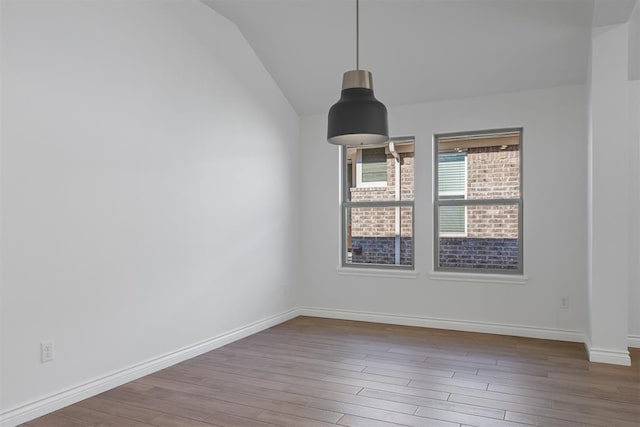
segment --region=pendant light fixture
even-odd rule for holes
[[[359,0],[356,0],[356,69],[345,72],[343,78],[341,97],[339,101],[330,108],[328,116],[328,130],[327,139],[329,143],[337,145],[368,145],[386,143],[389,138],[387,112],[386,107],[374,97],[371,71],[359,70]]]

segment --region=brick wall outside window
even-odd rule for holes
[[[497,147],[470,148],[467,153],[467,199],[480,199],[519,198],[519,146],[512,145],[503,150]],[[467,238],[518,238],[518,208],[513,206],[467,206]]]
[[[352,255],[352,262],[358,263],[395,264],[395,207],[367,207],[363,208],[351,208],[351,236],[352,247],[358,248]],[[351,202],[366,201],[395,201],[395,160],[392,154],[387,154],[387,181],[386,186],[376,187],[350,188]],[[400,237],[400,256],[402,265],[411,265],[413,244],[412,212],[410,208],[402,207],[400,211],[401,232]],[[401,175],[401,200],[412,200],[414,195],[413,176],[414,157],[413,153],[400,153]]]

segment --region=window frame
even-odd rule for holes
[[[340,213],[340,268],[349,269],[387,270],[394,271],[415,271],[415,219],[416,215],[415,206],[415,152],[416,148],[415,137],[396,137],[388,139],[387,143],[367,146],[340,146],[340,150]],[[346,174],[348,173],[347,148],[365,148],[388,147],[391,142],[396,143],[403,143],[412,142],[414,151],[414,195],[413,200],[369,201],[351,202],[349,198]],[[401,208],[409,206],[412,210],[411,227],[412,232],[411,243],[411,265],[393,264],[353,263],[347,263],[348,242],[347,241],[347,228],[349,224],[347,213],[350,208],[362,208],[369,207],[373,208],[382,207],[397,207],[401,212]],[[356,188],[360,188],[358,182],[357,171],[353,170],[356,175]],[[389,178],[387,175],[387,180],[383,186],[387,186]]]
[[[497,274],[509,276],[524,275],[523,231],[524,227],[523,218],[524,197],[523,190],[523,166],[524,162],[523,147],[524,131],[523,127],[505,128],[433,134],[433,236],[434,248],[433,271],[437,273],[461,273],[484,274]],[[519,198],[503,199],[473,199],[455,200],[439,200],[438,184],[439,145],[440,139],[507,134],[508,133],[518,133],[519,139]],[[518,206],[518,269],[465,268],[461,267],[440,267],[440,239],[439,228],[439,211],[441,206]],[[467,165],[465,159],[465,177],[468,177]],[[465,233],[467,230],[467,221],[465,212]],[[463,237],[461,236],[443,236],[447,237]]]

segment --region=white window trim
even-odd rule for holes
[[[414,279],[419,276],[419,272],[415,270],[387,268],[383,269],[372,267],[359,267],[359,265],[355,268],[352,266],[345,267],[341,266],[336,267],[336,271],[338,275],[347,276],[372,277],[390,278],[409,279]]]
[[[495,274],[468,272],[434,271],[430,271],[429,274],[430,279],[438,281],[470,282],[492,284],[513,284],[522,285],[526,284],[529,280],[527,276],[523,275]]]
[[[364,188],[383,187],[387,187],[389,181],[381,181],[363,182],[362,179],[363,168],[362,167],[362,149],[358,149],[357,152],[355,167],[356,182],[356,188]]]

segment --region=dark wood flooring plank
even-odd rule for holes
[[[502,373],[495,376],[486,376],[492,374],[482,373],[480,369],[478,375],[455,374],[454,379],[473,381],[473,380],[482,381],[486,384],[500,385],[527,388],[534,390],[591,397],[596,397],[605,395],[610,396],[618,394],[619,390],[615,386],[603,384],[592,384],[569,381],[560,381],[552,378],[544,377],[534,377],[518,374],[506,374]]]
[[[473,388],[482,390],[486,390],[489,382],[482,378],[476,376],[458,377],[451,378],[424,374],[412,372],[399,372],[392,369],[366,368],[364,372],[394,378],[401,378],[410,381],[414,380],[429,383],[434,383],[448,385],[452,385],[469,388]]]
[[[420,407],[416,413],[416,415],[423,417],[429,417],[448,421],[456,423],[461,423],[473,425],[479,427],[518,427],[522,424],[499,419],[491,418],[468,414],[465,414],[458,412],[426,407]]]
[[[216,426],[220,427],[222,425],[212,422],[209,417],[205,422],[172,415],[163,414],[155,418],[151,422],[152,426],[163,427],[212,427]]]
[[[329,423],[312,419],[271,411],[263,411],[257,415],[256,420],[262,421],[285,427],[299,427],[303,426],[308,427],[335,427],[335,423]]]
[[[503,419],[505,414],[504,410],[489,408],[478,406],[454,403],[453,402],[408,395],[387,392],[383,391],[367,389],[365,388],[358,394],[361,396],[367,396],[383,400],[388,400],[398,402],[404,402],[414,405],[427,407],[461,413],[465,414],[476,415],[490,418]]]
[[[212,388],[206,388],[194,385],[186,386],[178,386],[173,382],[166,380],[148,378],[144,380],[159,387],[168,387],[180,391],[186,391],[205,396],[209,395],[213,396],[220,395],[225,400],[230,396],[237,402],[253,405],[257,402],[278,402],[282,405],[289,402],[305,407],[307,417],[312,415],[310,408],[314,408],[335,413],[366,417],[371,417],[372,413],[384,418],[393,418],[397,413],[412,415],[416,410],[418,406],[402,403],[357,396],[352,396],[351,402],[345,402],[342,395],[333,394],[325,397],[332,397],[337,400],[305,396],[305,391],[300,394],[286,392],[265,390],[258,387],[248,388],[242,385],[238,387],[228,384],[219,384]],[[293,412],[284,410],[280,407],[278,412],[287,412],[293,414]],[[236,391],[240,393],[247,397],[242,397]],[[327,422],[336,420],[323,420]]]
[[[52,413],[36,419],[29,421],[28,425],[34,427],[91,427],[97,424],[94,422],[89,423],[71,419],[63,416],[57,413]]]
[[[340,376],[350,378],[356,378],[401,385],[407,385],[410,379],[399,376],[393,376],[366,371],[364,366],[362,371],[340,369],[323,366],[317,366],[307,363],[285,363],[272,361],[263,357],[259,359],[249,359],[230,361],[218,361],[216,366],[221,366],[233,369],[238,368],[245,369],[248,363],[258,371],[297,376],[312,379],[321,380],[326,376]],[[199,362],[201,367],[211,365],[211,361],[207,362]]]
[[[361,389],[361,387],[321,380],[315,380],[294,375],[280,374],[258,370],[247,367],[241,370],[217,365],[212,365],[210,369],[196,368],[190,368],[182,372],[187,375],[189,371],[193,373],[202,381],[207,375],[215,375],[219,380],[230,379],[240,379],[246,383],[265,384],[269,384],[283,389],[292,385],[298,385],[308,387],[314,387],[319,389],[346,393],[357,394]],[[162,373],[157,375],[163,375]]]
[[[91,425],[102,426],[116,426],[139,427],[149,427],[151,424],[109,413],[97,411],[78,405],[72,405],[58,411],[59,414],[68,418],[86,423]]]
[[[292,356],[288,354],[264,353],[238,350],[227,353],[221,350],[218,354],[222,357],[226,356],[231,358],[231,360],[238,360],[242,359],[246,361],[258,359],[267,359],[275,361],[279,361],[297,363],[313,366],[320,366],[338,369],[349,370],[360,372],[367,367],[363,364],[360,365],[328,361],[316,358],[314,354],[312,358],[308,357]],[[204,355],[205,360],[209,361],[210,364],[218,355],[215,353],[209,353]]]
[[[225,427],[271,427],[275,425],[253,419],[236,416],[224,413],[216,413],[208,417],[206,421]]]
[[[554,409],[571,413],[579,413],[607,419],[617,419],[635,422],[640,427],[640,406],[631,405],[609,406],[601,401],[595,401],[594,404],[589,405],[581,399],[575,399],[584,403],[570,403],[562,401],[553,401],[553,407]]]
[[[594,398],[605,400],[635,404],[639,403],[635,397],[629,395],[608,393],[598,393],[595,391],[588,395],[577,395],[563,391],[562,387],[558,387],[558,392],[539,390],[524,387],[491,383],[487,389],[490,391],[506,394],[544,398],[562,400],[567,398],[567,396],[575,396],[587,398]]]
[[[631,427],[629,422],[625,420],[610,418],[603,418],[595,417],[578,412],[561,411],[550,408],[504,401],[480,398],[471,396],[455,395],[450,396],[450,401],[506,410],[508,412],[514,412],[542,417],[586,424],[589,425],[614,426],[614,425]],[[634,427],[638,424],[632,423]]]
[[[90,409],[94,411],[110,414],[148,424],[155,418],[156,418],[164,413],[147,409],[112,400],[108,400],[97,396],[82,401],[75,405],[74,406]]]
[[[516,413],[516,412],[507,411],[505,419],[508,420],[544,427],[582,427],[594,424],[587,424],[583,422],[576,422],[553,418],[549,418],[537,415]]]
[[[124,391],[117,388],[99,395],[106,399],[164,413],[169,413],[184,417],[203,421],[215,413],[218,412],[216,402],[210,402],[210,405],[206,405],[202,402],[196,399],[192,400],[173,401],[159,398],[153,395],[156,391],[152,388],[143,395]]]
[[[334,376],[326,376],[324,380],[332,383],[336,383],[344,385],[350,385],[362,388],[368,388],[388,391],[406,394],[414,394],[437,399],[445,400],[449,397],[450,392],[444,390],[440,387],[436,385],[432,388],[421,388],[398,385],[383,383],[379,382]]]
[[[247,409],[279,412],[286,415],[298,416],[302,415],[314,420],[330,423],[335,423],[344,414],[332,411],[317,409],[293,403],[243,394],[227,390],[220,392],[196,385],[182,383],[168,382],[165,386],[154,388],[154,393],[158,398],[174,401],[201,401],[203,405],[209,408],[215,407],[217,411],[242,416]]]
[[[235,391],[253,396],[291,402],[312,407],[331,410],[339,412],[344,412],[335,404],[344,405],[356,405],[370,407],[404,413],[413,414],[418,406],[403,403],[371,398],[357,395],[321,390],[313,388],[297,386],[290,387],[283,391],[270,389],[231,381],[227,381],[223,384],[213,383],[208,386],[220,393],[224,394],[228,390]],[[345,406],[346,409],[351,406]]]
[[[338,423],[338,425],[350,427],[402,427],[407,425],[386,422],[372,419],[353,416],[349,415],[345,415]]]
[[[302,397],[318,398],[321,401],[326,400],[352,404],[405,413],[413,414],[418,406],[409,404],[387,400],[372,398],[364,396],[324,390],[301,386],[290,386],[286,388],[284,393],[278,390],[273,390],[250,386],[232,381],[227,381],[225,385],[247,394],[266,393],[273,398],[278,398],[294,400],[298,400]],[[317,404],[317,400],[313,399],[306,399],[307,405]]]

